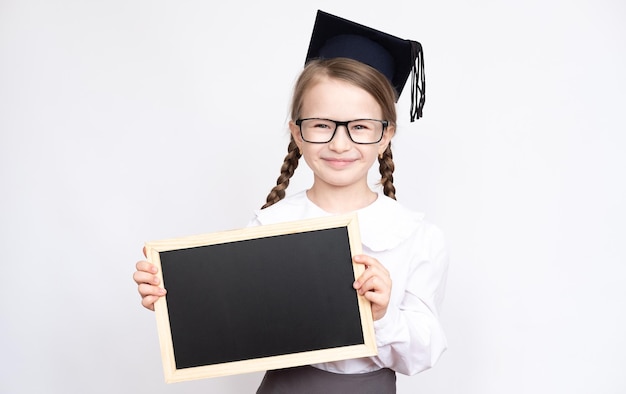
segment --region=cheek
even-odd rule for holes
[[[302,154],[302,156],[308,164],[309,160],[319,157],[322,146],[314,144],[306,143],[302,142],[300,145]]]
[[[381,151],[381,149],[379,145],[373,145],[367,152],[363,152],[364,157],[366,157],[373,162],[378,158]]]

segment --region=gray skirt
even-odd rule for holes
[[[324,371],[311,366],[304,366],[277,370],[267,371],[258,389],[256,394],[332,394],[336,393],[341,394],[355,393],[364,394],[396,394],[396,376],[394,371],[386,368],[373,372],[360,374],[340,374]]]

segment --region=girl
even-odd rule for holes
[[[411,375],[432,367],[446,348],[446,340],[438,318],[444,290],[448,262],[442,234],[438,228],[424,221],[422,216],[403,207],[395,199],[391,142],[396,130],[396,114],[395,105],[398,90],[382,72],[360,61],[344,57],[309,60],[294,87],[289,126],[291,138],[277,184],[268,195],[266,204],[256,212],[250,225],[262,225],[353,212],[358,214],[364,254],[354,257],[354,262],[366,266],[365,272],[353,284],[354,289],[371,302],[378,353],[375,357],[347,360],[267,372],[257,393],[396,393],[396,372]],[[156,268],[146,261],[139,261],[134,275],[144,307],[153,310],[154,302],[165,292],[157,286]],[[301,156],[313,172],[313,184],[309,189],[285,197],[285,191]],[[372,190],[367,183],[368,172],[378,158],[382,190]]]

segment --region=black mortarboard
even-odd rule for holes
[[[312,59],[320,58],[324,59],[340,57],[350,58],[366,64],[376,69],[386,76],[396,90],[398,99],[411,73],[411,122],[421,117],[425,99],[425,85],[423,51],[420,43],[415,41],[402,39],[357,23],[318,10],[305,63]]]

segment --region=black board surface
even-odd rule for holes
[[[164,286],[168,292],[166,297],[176,368],[179,369],[359,344],[364,342],[356,292],[352,287],[354,276],[347,227],[318,230],[159,252]]]

